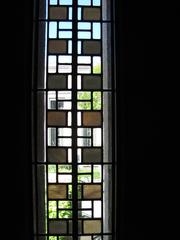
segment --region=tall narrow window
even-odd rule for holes
[[[115,168],[114,147],[114,105],[114,81],[112,67],[113,57],[112,18],[113,0],[40,0],[36,1],[35,15],[35,36],[34,41],[36,46],[34,52],[35,61],[34,68],[33,90],[34,118],[33,122],[34,132],[33,186],[34,192],[34,240],[115,240],[114,201],[115,177],[113,173]]]

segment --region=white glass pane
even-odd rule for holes
[[[83,64],[90,64],[91,62],[91,57],[87,56],[79,56],[78,59],[78,63]]]
[[[55,73],[56,71],[56,56],[49,56],[48,59],[48,72],[51,73]]]
[[[72,63],[72,56],[66,55],[60,55],[58,58],[58,62],[61,63]]]
[[[87,66],[79,65],[78,68],[78,73],[82,73],[86,74],[91,73],[91,66]]]
[[[101,146],[101,128],[96,128],[94,129],[93,130],[93,146]]]
[[[71,93],[71,91],[59,91],[58,94],[58,100],[62,100],[65,99],[70,100],[72,98]]]
[[[71,136],[72,134],[72,129],[70,128],[59,128],[58,131],[58,136]]]
[[[72,144],[72,139],[70,138],[59,138],[58,141],[58,146],[71,146]]]
[[[58,72],[61,73],[71,73],[72,71],[72,65],[59,65],[58,68]]]
[[[67,175],[65,174],[61,175],[58,175],[58,182],[61,183],[71,183],[72,181],[72,175],[68,174]]]
[[[94,201],[94,217],[96,218],[100,218],[101,216],[101,201]]]

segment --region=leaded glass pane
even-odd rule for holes
[[[112,224],[113,218],[112,204],[113,200],[113,169],[114,165],[113,150],[114,145],[112,131],[112,101],[114,94],[113,90],[112,65],[112,54],[111,9],[113,1],[107,0],[39,0],[39,15],[34,19],[38,21],[38,42],[38,61],[37,72],[33,91],[39,91],[35,101],[37,105],[36,114],[36,127],[35,152],[36,156],[33,162],[33,180],[34,194],[36,201],[34,208],[35,215],[34,232],[34,239],[49,240],[90,240],[99,239],[114,240]]]

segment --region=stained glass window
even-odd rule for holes
[[[34,68],[33,91],[34,107],[34,139],[33,178],[34,200],[34,239],[41,240],[91,240],[95,239],[102,240],[115,240],[114,233],[115,216],[114,211],[115,178],[113,173],[115,168],[114,149],[115,144],[113,128],[114,113],[113,108],[115,93],[114,89],[113,60],[113,1],[107,0],[38,0],[36,4],[34,20],[36,47],[34,53],[37,64]]]

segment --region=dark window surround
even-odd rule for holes
[[[152,141],[147,136],[151,136],[151,126],[148,128],[145,124],[151,124],[151,104],[144,93],[140,92],[140,86],[143,82],[143,48],[142,43],[143,39],[143,35],[142,23],[140,19],[141,15],[139,8],[131,3],[125,0],[121,2],[117,0],[116,15],[118,21],[116,25],[118,33],[117,38],[116,54],[118,65],[116,75],[120,80],[117,85],[118,93],[118,109],[121,113],[117,118],[117,137],[119,149],[118,154],[122,158],[118,165],[118,186],[117,195],[119,204],[117,210],[118,234],[118,239],[136,239],[143,239],[144,228],[143,223],[143,197],[141,190],[144,186],[142,180],[145,174],[141,171],[142,167],[140,165],[144,163],[144,159],[150,160],[152,153],[147,157],[150,151],[150,147],[144,148],[139,144],[144,136],[148,144]],[[3,116],[6,116],[3,127],[7,126],[5,133],[3,135],[5,156],[8,156],[5,166],[8,170],[8,186],[5,180],[4,193],[6,197],[7,211],[4,218],[5,222],[7,235],[10,236],[14,233],[20,240],[27,236],[27,239],[32,239],[31,233],[32,229],[31,222],[32,213],[31,206],[31,179],[30,166],[31,160],[30,133],[30,115],[31,104],[30,97],[31,66],[32,8],[32,0],[22,1],[21,0],[11,5],[12,10],[10,27],[12,32],[8,34],[10,40],[13,38],[13,44],[8,44],[9,51],[12,55],[13,61],[11,68],[7,72],[9,81],[4,82],[4,87],[8,88],[10,97],[6,102],[6,106],[2,106],[4,112]],[[12,23],[18,23],[13,34],[13,28]],[[9,136],[16,137],[16,141],[10,141]],[[12,221],[11,228],[11,232],[9,229],[9,221]],[[13,102],[13,107],[9,113],[10,106]],[[144,83],[144,87],[147,87],[148,83]],[[145,137],[144,129],[148,135]],[[143,148],[145,156],[141,153]],[[11,90],[9,88],[11,81]]]

